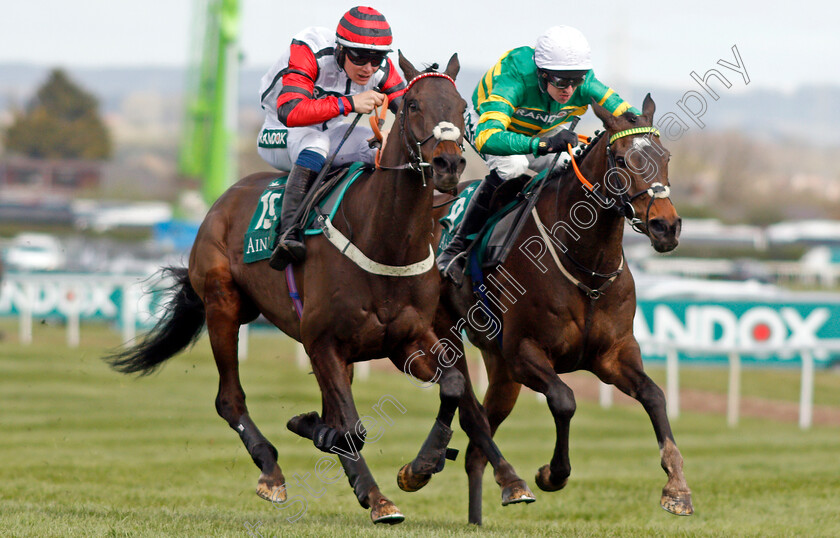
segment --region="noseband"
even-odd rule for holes
[[[379,168],[391,170],[408,169],[421,174],[424,188],[426,184],[425,168],[430,168],[432,164],[424,160],[422,153],[422,147],[425,143],[434,138],[439,143],[446,140],[456,142],[463,151],[463,145],[458,141],[461,137],[461,132],[452,122],[442,121],[436,125],[428,136],[420,138],[415,135],[407,124],[408,113],[405,98],[399,112],[399,119],[402,143],[405,147],[409,158],[409,162],[396,166],[388,166],[380,165]],[[449,76],[443,73],[427,72],[416,76],[408,84],[404,96],[406,96],[416,82],[425,78],[443,78],[449,81],[455,86],[455,81]]]

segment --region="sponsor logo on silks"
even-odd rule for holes
[[[264,129],[261,133],[258,140],[258,146],[264,148],[287,148],[287,139],[288,131],[285,129]]]
[[[516,117],[533,119],[543,124],[552,124],[567,117],[572,110],[566,110],[556,114],[543,113],[537,110],[523,108],[515,109],[514,116]]]
[[[313,89],[313,99],[317,99],[321,98],[325,96],[334,96],[339,97],[345,95],[336,91],[327,90],[316,85]]]

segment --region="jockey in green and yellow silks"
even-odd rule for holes
[[[556,25],[539,37],[535,47],[525,46],[508,51],[480,80],[473,94],[472,107],[466,114],[466,137],[480,154],[490,169],[490,173],[482,182],[473,196],[453,240],[437,260],[441,274],[460,285],[466,259],[462,254],[472,242],[467,238],[480,230],[489,214],[489,203],[496,189],[504,180],[519,177],[530,169],[538,172],[548,168],[552,159],[550,154],[565,151],[567,144],[577,146],[577,135],[564,128],[564,124],[585,113],[592,99],[617,116],[629,111],[635,114],[641,113],[625,101],[614,91],[596,78],[592,69],[590,48],[584,36],[577,29]]]

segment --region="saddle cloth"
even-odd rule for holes
[[[271,182],[260,197],[249,225],[244,235],[244,247],[243,262],[250,263],[270,258],[278,238],[277,229],[277,222],[281,213],[282,201],[287,178],[283,177]],[[335,174],[344,174],[341,179],[313,205],[319,207],[333,219],[336,212],[341,203],[348,188],[358,179],[368,166],[363,163],[358,162],[331,171],[325,181]],[[321,229],[313,226],[316,211],[312,210],[305,220],[304,235],[315,235],[323,233]]]

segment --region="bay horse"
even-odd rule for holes
[[[205,323],[220,378],[215,409],[238,434],[260,472],[256,494],[272,502],[286,501],[286,481],[277,462],[278,452],[250,419],[238,371],[238,329],[261,315],[304,346],[322,394],[322,417],[316,411],[292,418],[286,426],[295,433],[311,440],[320,451],[337,454],[361,507],[369,509],[373,523],[400,523],[405,516],[379,489],[360,453],[366,436],[353,400],[351,385],[354,363],[387,356],[399,369],[425,381],[435,380],[440,386],[440,410],[432,429],[416,458],[400,472],[400,487],[415,491],[442,469],[452,431],[449,426],[460,403],[476,445],[486,450],[508,502],[530,502],[534,497],[496,448],[462,365],[435,376],[443,353],[431,327],[439,297],[439,273],[434,269],[432,203],[434,186],[444,191],[455,187],[466,164],[461,149],[465,103],[453,83],[460,66],[455,53],[442,74],[431,68],[421,73],[400,53],[399,64],[409,81],[393,129],[382,150],[381,166],[358,179],[346,192],[340,215],[328,233],[307,237],[308,256],[292,271],[303,305],[298,314],[286,279],[265,261],[243,263],[243,238],[261,195],[277,173],[256,173],[239,180],[212,205],[199,229],[189,259],[189,268],[171,269],[176,281],[168,315],[134,347],[106,358],[120,372],[147,374],[195,341]],[[351,237],[353,250],[368,262],[353,261],[324,237],[329,233]],[[425,181],[430,172],[434,182]]]
[[[576,408],[573,392],[556,374],[586,369],[639,401],[650,416],[661,455],[661,465],[669,477],[662,491],[661,506],[671,513],[685,515],[693,513],[691,494],[683,474],[683,460],[676,445],[666,413],[663,392],[644,372],[639,346],[632,332],[636,305],[634,280],[624,261],[622,244],[625,216],[639,232],[647,234],[655,250],[663,253],[677,247],[681,221],[669,197],[668,167],[669,153],[660,143],[652,123],[655,105],[648,93],[640,117],[628,112],[616,117],[593,101],[591,106],[606,130],[579,154],[581,181],[576,178],[573,165],[551,175],[532,212],[503,265],[486,272],[483,294],[494,292],[484,307],[502,324],[498,337],[490,338],[481,325],[465,324],[466,334],[482,353],[490,382],[483,403],[493,434],[513,409],[522,385],[544,395],[555,422],[556,442],[553,458],[536,473],[536,483],[544,492],[563,489],[571,473],[568,451],[569,425]],[[465,284],[460,288],[446,283],[435,326],[438,334],[447,332],[457,318],[464,319],[471,305],[477,304],[475,291]],[[469,481],[469,520],[481,524],[481,481],[486,462],[478,446],[469,444],[465,460]],[[507,284],[507,289],[492,289],[488,282]],[[595,183],[593,192],[581,183]]]

